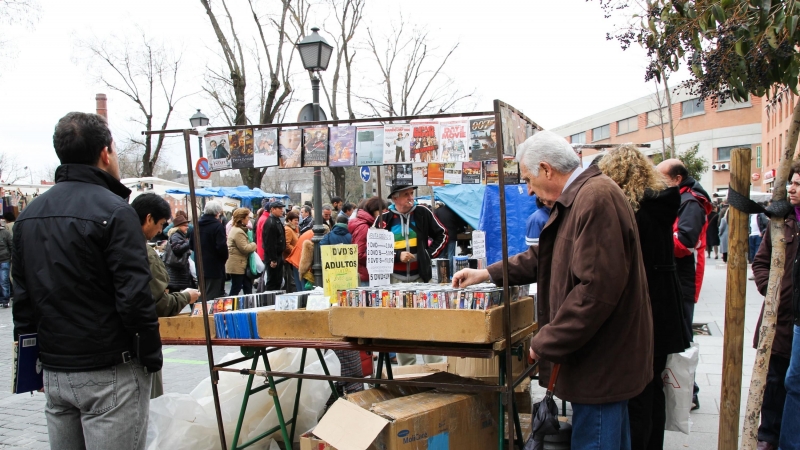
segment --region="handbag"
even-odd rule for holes
[[[666,366],[661,375],[663,383],[666,405],[666,420],[665,429],[671,431],[679,431],[689,435],[691,426],[690,411],[692,406],[693,388],[696,368],[699,360],[699,344],[692,342],[690,348],[681,353],[668,354]]]
[[[252,280],[256,280],[263,273],[265,269],[265,265],[264,263],[255,251],[248,256],[248,261],[245,273]],[[253,234],[252,230],[248,230],[247,234],[248,242],[253,242]]]

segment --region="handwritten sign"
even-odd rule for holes
[[[350,245],[342,244],[340,245],[331,245],[321,246],[321,251],[323,279],[324,295],[335,299],[338,290],[350,289],[358,286],[358,245]]]
[[[477,230],[472,232],[472,258],[486,258],[486,249],[485,232]]]
[[[369,286],[372,287],[383,286],[392,284],[390,279],[391,274],[375,274],[369,273]]]
[[[394,266],[394,236],[390,231],[382,229],[371,228],[368,232],[367,239],[367,259],[366,263],[367,269],[370,274],[392,274]]]

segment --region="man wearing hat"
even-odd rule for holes
[[[283,216],[283,210],[285,206],[281,201],[276,201],[269,204],[269,216],[263,227],[262,238],[265,265],[267,276],[266,291],[281,290],[283,276],[283,254],[286,247],[285,230],[281,220]]]

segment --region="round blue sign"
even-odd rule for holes
[[[368,182],[370,180],[371,176],[371,171],[369,166],[361,166],[360,170],[360,174],[361,178],[364,182]]]

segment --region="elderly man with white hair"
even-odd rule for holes
[[[198,222],[200,238],[200,248],[202,252],[202,257],[206,298],[210,300],[224,296],[225,270],[225,265],[228,258],[228,249],[225,228],[219,218],[223,211],[223,205],[218,201],[211,201],[206,204],[204,211]],[[193,233],[190,237],[190,249],[196,250],[196,245]]]
[[[653,336],[650,306],[634,213],[619,187],[596,167],[581,168],[579,158],[564,138],[552,132],[542,131],[525,141],[517,150],[521,179],[526,182],[530,196],[536,194],[552,211],[536,245],[509,259],[508,280],[503,279],[502,263],[493,264],[486,270],[465,269],[454,275],[453,286],[462,287],[489,280],[514,285],[538,282],[538,303],[539,331],[531,341],[531,356],[541,362],[540,385],[547,386],[553,364],[561,364],[554,395],[573,403],[573,448],[631,449],[627,401],[641,392],[652,378]]]

